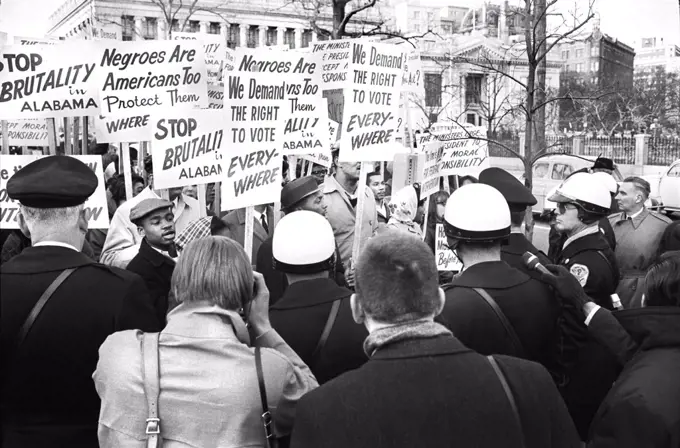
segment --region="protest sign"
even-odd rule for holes
[[[490,166],[490,159],[488,153],[488,141],[476,139],[475,137],[486,138],[486,129],[483,127],[473,127],[469,127],[430,134],[424,137],[423,143],[436,140],[440,141],[443,146],[443,151],[440,164],[440,176],[457,175],[469,175],[478,176],[480,172]]]
[[[46,120],[42,119],[37,119],[35,120],[18,120],[8,121],[8,131],[9,145],[16,146],[48,146],[48,133]]]
[[[222,85],[208,84],[208,101],[209,99],[208,109],[223,109],[224,105],[224,88]]]
[[[337,133],[339,126],[338,122],[328,119],[329,129],[329,143],[328,150],[317,153],[302,155],[302,159],[307,160],[325,167],[330,168],[332,164],[332,153],[330,145],[337,141]]]
[[[436,224],[436,247],[435,254],[438,271],[452,271],[457,272],[461,271],[463,267],[462,263],[455,252],[449,249],[443,224]]]
[[[440,169],[440,162],[443,150],[442,142],[434,141],[426,144],[422,147],[425,154],[425,158],[423,166],[423,171],[420,198],[423,199],[439,191]]]
[[[220,162],[227,140],[224,135],[224,116],[222,111],[208,110],[170,110],[153,114],[151,120],[152,136],[151,140],[153,167],[154,188],[162,189],[214,182],[219,182],[222,178],[222,166]]]
[[[75,41],[61,43],[54,45],[14,45],[0,48],[0,118],[4,119],[47,118],[92,115],[98,111],[99,104],[94,76],[96,69],[96,63],[92,55],[96,52],[95,41]]]
[[[296,70],[306,70],[280,61],[263,59],[263,54],[268,52],[239,48],[236,52],[235,71],[225,73],[225,107],[227,126],[225,130],[228,150],[223,154],[222,165],[223,170],[221,198],[223,210],[227,210],[280,201],[283,156],[282,147],[282,136],[285,123],[285,115],[290,105],[286,99],[286,79]]]
[[[405,52],[405,66],[402,83],[402,90],[405,92],[410,92],[424,95],[425,92],[424,87],[424,77],[422,69],[422,65],[420,57],[420,53],[416,50]]]
[[[35,38],[14,36],[14,45],[54,45],[59,43],[60,41],[56,39],[40,38]]]
[[[94,39],[120,40],[122,40],[121,26],[113,23],[95,23],[92,29]]]
[[[227,47],[222,36],[214,34],[193,33],[187,32],[172,32],[172,40],[197,41],[204,45],[206,70],[207,74],[207,82],[210,84],[221,84],[223,77],[223,71],[225,63]]]
[[[94,116],[94,125],[96,138],[98,143],[107,143],[130,142],[146,141],[150,139],[151,132],[150,113],[145,113],[138,114],[132,113],[128,115],[114,115],[105,117],[100,115]]]
[[[349,67],[352,41],[346,40],[337,40],[314,42],[311,50],[313,54],[319,54],[321,58],[321,74],[324,90],[342,89],[348,86],[347,75]]]
[[[170,107],[193,108],[205,108],[208,104],[204,50],[202,45],[196,41],[113,41],[102,40],[94,42],[98,49],[96,80],[101,102],[101,115],[107,116],[130,113],[147,113],[154,110],[166,110]]]
[[[351,59],[349,75],[350,87],[346,89],[340,145],[339,160],[347,162],[372,161],[391,161],[396,153],[403,147],[396,142],[394,130],[397,126],[401,83],[404,65],[404,54],[398,46],[384,44],[353,41],[351,49]]]
[[[0,31],[0,46],[2,46],[6,45],[8,36],[7,33]]]
[[[17,218],[19,210],[19,203],[8,198],[6,187],[9,179],[24,166],[36,160],[42,156],[28,155],[0,155],[0,229],[19,229]],[[101,156],[91,155],[82,156],[72,156],[86,164],[93,170],[97,177],[98,184],[94,194],[84,203],[84,210],[88,220],[88,227],[92,229],[109,228],[108,212]]]

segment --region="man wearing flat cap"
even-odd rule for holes
[[[314,212],[326,217],[328,208],[323,194],[313,176],[305,176],[294,180],[286,184],[281,191],[281,209],[284,214],[289,214],[298,210],[305,210]],[[256,259],[256,270],[264,275],[270,294],[270,305],[275,303],[282,295],[287,285],[285,274],[273,268],[273,234],[261,244]],[[339,258],[335,267],[335,279],[338,285],[345,286],[344,267]]]
[[[0,340],[1,403],[0,416],[2,427],[0,445],[6,448],[19,447],[98,447],[97,430],[100,403],[91,376],[96,367],[99,347],[111,333],[129,329],[140,329],[151,333],[160,329],[148,292],[141,278],[135,274],[96,263],[80,252],[88,226],[82,205],[97,187],[97,178],[87,165],[69,156],[43,157],[23,167],[8,181],[7,192],[10,198],[20,203],[19,225],[24,233],[30,236],[32,245],[0,268],[0,321],[2,329]]]
[[[139,275],[144,280],[152,298],[159,322],[165,325],[172,275],[176,264],[177,254],[175,246],[175,225],[171,202],[164,199],[151,198],[144,200],[133,207],[130,213],[130,221],[137,225],[139,234],[143,236],[138,254],[131,260],[126,269]]]
[[[501,168],[492,167],[484,170],[480,173],[479,182],[493,187],[500,191],[506,200],[510,209],[511,225],[511,233],[501,248],[501,259],[511,266],[524,272],[535,278],[541,278],[536,271],[528,269],[522,260],[523,253],[529,252],[537,256],[543,265],[551,263],[547,256],[536,248],[525,236],[522,229],[527,207],[535,205],[537,201],[528,188],[514,176]]]

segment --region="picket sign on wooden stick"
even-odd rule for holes
[[[79,155],[81,154],[80,135],[80,117],[73,117],[73,154]]]
[[[56,155],[57,138],[56,133],[56,125],[54,117],[46,119],[48,137],[49,153],[51,155]]]
[[[424,208],[425,212],[424,211],[423,228],[423,240],[425,240],[427,233],[427,228],[429,215],[430,201],[431,196],[432,195],[428,196],[425,202]],[[436,236],[436,228],[435,230],[435,238]]]
[[[138,153],[138,172],[143,179],[146,185],[148,182],[148,178],[147,174],[144,169],[144,160],[146,156],[147,152],[147,146],[150,142],[140,142]]]
[[[5,155],[9,154],[9,133],[8,135],[9,129],[8,123],[5,119],[0,122],[1,126],[2,134],[2,146],[1,153]]]
[[[72,135],[69,118],[63,118],[64,134],[64,154],[71,155],[73,154]]]
[[[206,195],[206,190],[207,184],[200,184],[197,186],[198,190],[199,211],[199,215],[201,218],[207,216]]]
[[[311,161],[308,161],[307,169],[306,174],[306,176],[308,176],[312,175],[313,165],[315,164]]]
[[[125,184],[125,189],[127,201],[133,199],[132,177],[131,173],[130,152],[130,147],[129,143],[123,143],[120,148],[121,152],[121,158],[123,165],[122,171],[124,176]]]
[[[30,154],[29,153],[29,151],[28,146],[22,146],[22,149],[21,154],[24,155]]]
[[[356,209],[355,210],[355,225],[353,245],[351,267],[353,268],[357,260],[361,250],[361,243],[362,229],[364,222],[363,218],[365,205],[366,196],[365,192],[367,175],[370,163],[365,162],[361,164],[360,174],[356,192],[358,200]]]
[[[248,206],[245,210],[245,222],[244,249],[252,265],[254,262],[252,256],[253,241],[254,221],[254,206]]]
[[[221,182],[219,182],[214,184],[214,196],[213,211],[217,217],[221,217]]]
[[[297,157],[295,156],[290,156],[288,157],[289,167],[289,177],[290,181],[296,179],[297,171]]]
[[[276,228],[281,217],[281,202],[276,202],[275,204],[274,202],[273,214],[273,218],[274,222],[272,227],[271,232]]]
[[[82,119],[82,154],[86,155],[89,154],[89,124],[88,120],[89,120],[87,116],[83,116]]]

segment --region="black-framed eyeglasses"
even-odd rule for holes
[[[564,214],[568,210],[576,209],[579,207],[578,206],[572,203],[558,203],[557,205],[557,209],[558,209],[560,214]]]

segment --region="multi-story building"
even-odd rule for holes
[[[652,72],[657,68],[662,68],[667,72],[676,71],[680,71],[680,46],[673,44],[665,43],[663,37],[648,37],[636,42],[635,71],[636,76],[648,74]]]
[[[245,46],[250,47],[287,45],[291,48],[308,47],[311,41],[328,39],[327,33],[319,33],[311,26],[312,18],[298,3],[281,0],[202,0],[192,9],[186,6],[174,15],[179,3],[175,2],[168,14],[164,13],[158,3],[169,4],[166,0],[154,1],[148,0],[67,0],[50,16],[51,26],[48,35],[69,38],[90,38],[98,36],[123,40],[166,39],[172,31],[194,32],[221,35],[230,47]],[[375,23],[381,18],[379,9],[370,8],[353,18],[348,30]],[[326,30],[332,29],[332,12],[325,11],[313,17],[316,27]]]

